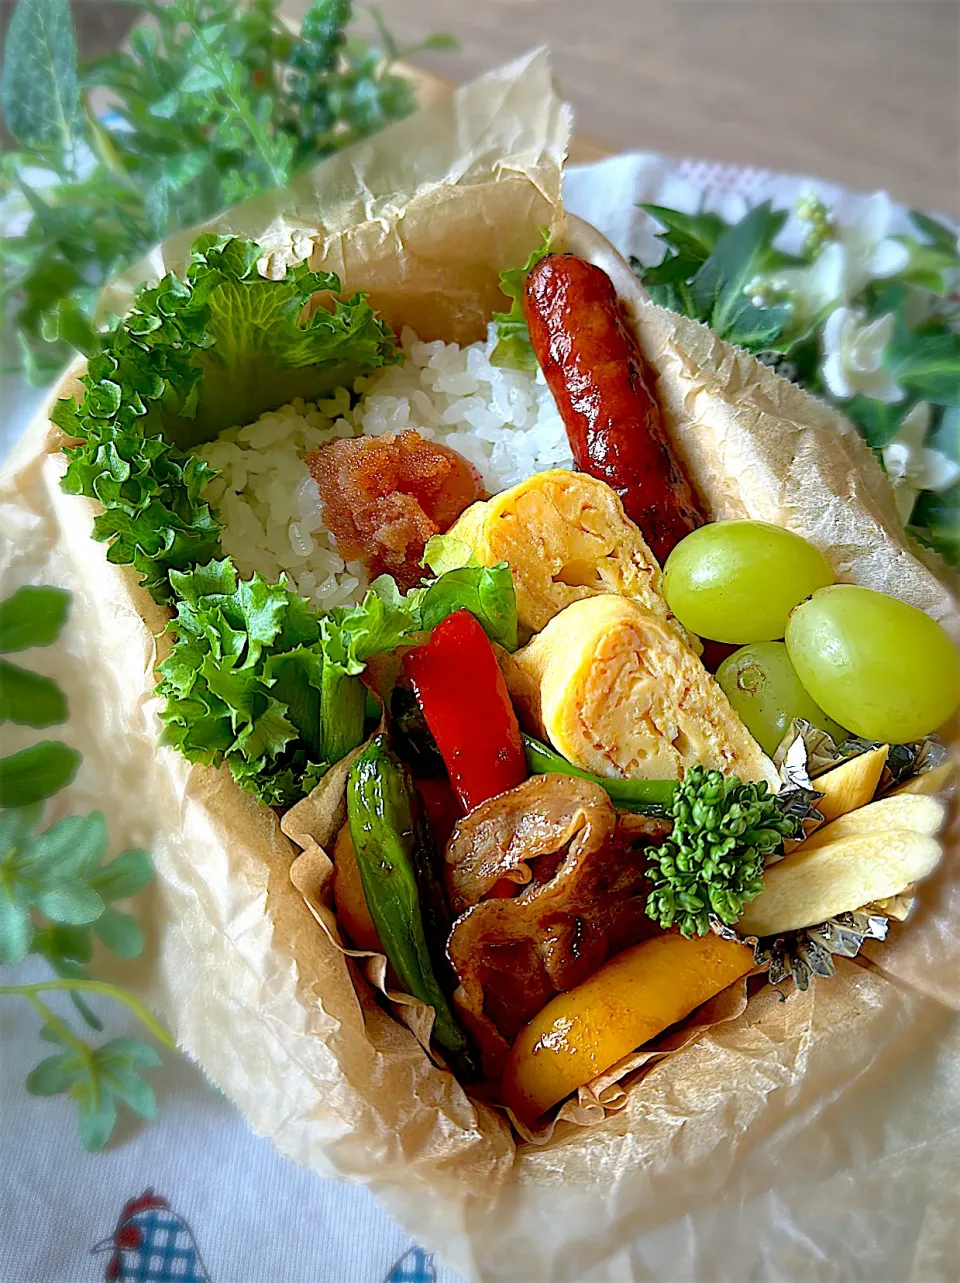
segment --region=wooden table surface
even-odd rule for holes
[[[910,204],[960,216],[960,4],[952,0],[376,0],[383,16],[401,41],[411,43],[434,31],[448,31],[461,41],[458,54],[420,53],[413,63],[461,82],[538,44],[550,45],[562,90],[575,107],[577,133],[609,150],[653,150],[823,176],[857,189],[883,188]]]

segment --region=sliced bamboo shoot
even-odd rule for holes
[[[842,816],[816,830],[796,851],[806,852],[846,838],[867,833],[894,830],[912,831],[928,836],[936,835],[944,823],[946,806],[934,797],[906,794],[889,796],[861,807]]]
[[[813,783],[815,789],[825,795],[814,804],[827,822],[863,806],[871,800],[878,785],[890,746],[884,745],[846,761],[815,779]]]
[[[956,778],[957,768],[956,762],[951,759],[941,765],[911,779],[896,790],[896,794],[918,794],[932,796],[945,791],[953,784]]]
[[[864,905],[902,892],[907,886],[931,873],[940,859],[941,847],[934,837],[907,831],[896,830],[858,835],[809,850],[804,846],[766,871],[763,891],[747,908],[736,926],[740,935],[766,936],[810,926],[841,913],[855,910]]]

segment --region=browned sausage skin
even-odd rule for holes
[[[609,484],[620,496],[628,517],[636,523],[661,566],[676,543],[706,520],[689,481],[671,452],[658,406],[647,386],[642,358],[636,340],[621,317],[619,301],[610,278],[599,268],[572,254],[549,254],[539,261],[527,276],[523,304],[533,349],[562,416],[577,468]]]

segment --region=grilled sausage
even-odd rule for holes
[[[601,269],[571,254],[550,254],[541,259],[526,278],[523,306],[533,348],[563,419],[577,468],[607,483],[620,496],[628,517],[638,526],[660,564],[683,537],[706,521],[691,485],[672,454],[658,406],[646,383],[642,358],[635,338],[621,317],[619,302],[610,278]]]

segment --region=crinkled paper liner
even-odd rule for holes
[[[76,782],[50,803],[48,816],[102,807],[115,849],[138,843],[152,850],[159,879],[140,901],[149,942],[142,960],[122,965],[123,978],[167,1015],[181,1045],[278,1149],[322,1175],[366,1182],[410,1232],[464,1273],[486,1281],[795,1279],[956,1280],[960,1196],[960,871],[955,851],[920,889],[911,919],[870,950],[872,968],[840,961],[835,979],[788,996],[763,985],[740,1014],[707,1028],[679,1053],[598,1089],[598,1107],[622,1106],[590,1128],[562,1122],[544,1145],[515,1144],[503,1114],[466,1094],[362,983],[289,880],[296,851],[271,812],[237,789],[227,773],[192,767],[156,743],[159,730],[153,671],[168,616],[89,536],[96,505],[61,493],[60,435],[47,423],[48,405],[23,440],[0,481],[3,593],[25,582],[63,584],[74,590],[70,623],[58,645],[22,657],[33,669],[55,676],[69,693],[71,716],[61,735],[85,754]],[[570,117],[552,90],[544,55],[533,54],[332,160],[292,186],[215,220],[213,228],[263,238],[276,265],[316,245],[314,265],[342,267],[347,288],[367,287],[394,323],[411,320],[426,337],[475,338],[497,300],[497,272],[521,260],[545,225],[559,229],[559,170]],[[747,515],[782,522],[830,547],[843,576],[894,592],[956,627],[949,596],[909,550],[881,472],[844,420],[698,326],[650,306],[607,244],[571,219],[570,244],[608,267],[634,316],[671,432],[714,516]],[[190,236],[180,236],[149,257],[144,272],[182,265]],[[36,739],[36,732],[5,726],[5,752]],[[122,310],[136,272],[117,284],[107,305]],[[76,367],[56,391],[75,391]]]

